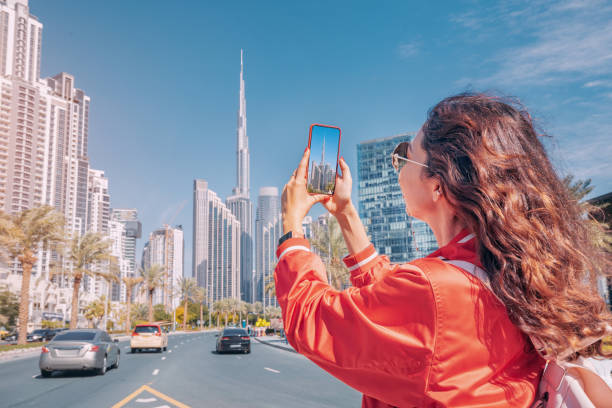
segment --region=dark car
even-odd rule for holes
[[[54,370],[95,370],[99,375],[104,375],[108,367],[119,368],[120,350],[117,344],[118,340],[113,341],[106,331],[94,329],[78,329],[59,332],[48,345],[42,346],[39,364],[42,377],[49,377]]]
[[[250,353],[251,349],[251,342],[250,337],[245,329],[225,327],[220,335],[217,335],[216,352],[219,353],[230,351],[234,351],[246,353]]]
[[[31,333],[27,335],[27,342],[34,342],[49,341],[54,337],[56,333],[55,329],[39,329],[35,330]]]

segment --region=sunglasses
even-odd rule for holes
[[[406,157],[410,148],[410,142],[401,142],[396,146],[391,155],[392,165],[398,174],[406,163],[409,162],[416,164],[423,167],[428,168],[426,164],[422,163],[409,159]]]

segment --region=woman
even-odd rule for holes
[[[408,214],[427,222],[435,234],[440,249],[427,257],[402,265],[393,265],[371,245],[350,198],[352,180],[348,166],[341,160],[342,177],[338,177],[334,197],[307,194],[305,182],[308,150],[283,191],[282,206],[284,235],[277,251],[279,260],[275,272],[277,298],[282,308],[286,336],[295,349],[338,378],[364,394],[362,407],[446,407],[528,407],[533,403],[545,358],[570,358],[603,355],[600,341],[612,319],[596,289],[595,278],[607,269],[606,259],[592,244],[580,210],[555,173],[538,138],[529,114],[516,104],[483,94],[462,94],[443,100],[433,108],[412,143],[401,143],[392,156]],[[339,221],[350,255],[345,258],[353,287],[341,292],[328,286],[324,266],[302,237],[301,220],[318,201]]]

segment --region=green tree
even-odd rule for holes
[[[148,317],[149,310],[147,305],[138,303],[133,305],[132,306],[131,311],[130,318],[132,322],[143,322],[147,321]],[[130,329],[131,331],[131,326]]]
[[[311,244],[320,255],[327,263],[328,278],[330,285],[341,291],[348,284],[350,273],[342,261],[342,257],[348,252],[341,230],[337,221],[334,216],[329,216],[327,226],[323,226],[315,224],[313,230],[313,239],[311,239]]]
[[[164,305],[162,304],[155,304],[153,310],[153,321],[169,321],[173,318],[172,317],[167,311]]]
[[[5,325],[8,329],[12,329],[16,323],[16,319],[19,313],[19,301],[18,297],[7,289],[2,289],[4,290],[0,290],[0,326]]]
[[[155,290],[162,285],[164,271],[164,267],[157,264],[155,264],[150,267],[143,268],[145,269],[140,268],[139,271],[143,280],[143,285],[142,290],[147,294],[148,298],[149,311],[148,318],[149,321],[153,321],[153,295]]]
[[[567,175],[562,181],[572,196],[578,203],[582,211],[583,215],[587,220],[587,225],[589,229],[591,238],[597,247],[612,254],[612,235],[611,226],[607,224],[604,215],[607,208],[608,204],[604,204],[600,206],[594,205],[587,200],[585,200],[586,196],[592,192],[594,188],[591,184],[591,179],[581,180],[574,180],[574,175]]]
[[[50,206],[40,206],[15,214],[7,214],[0,211],[0,250],[5,258],[18,260],[22,268],[22,279],[19,300],[19,316],[18,345],[26,344],[28,316],[30,299],[30,284],[32,268],[38,260],[37,253],[40,248],[54,249],[60,246],[64,241],[64,227],[65,223],[63,215],[57,212]]]
[[[207,301],[207,293],[205,289],[201,287],[197,287],[194,292],[193,299],[195,304],[196,303],[199,307],[199,317],[200,315],[199,322],[200,322],[199,326],[200,330],[202,330],[203,322],[203,313],[204,305]]]
[[[126,315],[126,330],[128,333],[131,329],[131,308],[132,304],[131,300],[134,287],[139,284],[143,281],[143,277],[122,277],[121,280],[125,284],[126,290],[126,302],[127,306]]]
[[[107,288],[107,292],[106,296],[110,301],[111,297],[112,284],[121,282],[121,272],[116,257],[111,257],[110,262],[104,265],[100,270],[94,271],[94,275],[99,277],[106,281]],[[103,327],[107,328],[108,324],[108,313],[109,307],[108,302],[103,306],[105,307],[104,314],[104,323]]]
[[[181,277],[179,280],[179,285],[180,295],[183,302],[184,307],[183,308],[184,310],[188,309],[187,305],[189,301],[192,301],[197,289],[197,284],[195,279],[191,278]],[[183,330],[186,330],[187,326],[187,313],[185,313],[183,320]]]
[[[105,307],[108,307],[108,303],[105,296],[101,296],[100,298],[93,301],[88,304],[85,309],[84,314],[85,318],[92,323],[93,327],[98,328],[100,322],[105,315]]]
[[[68,261],[67,266],[64,262],[64,257],[61,255],[58,265],[52,269],[52,275],[63,274],[73,279],[73,288],[71,314],[70,329],[76,328],[78,319],[79,303],[79,291],[82,280],[85,275],[94,276],[96,273],[90,268],[95,265],[99,266],[102,262],[109,261],[111,257],[110,253],[111,241],[101,234],[89,232],[81,236],[74,236],[71,242],[68,255],[65,257]]]
[[[271,273],[265,277],[264,284],[264,291],[268,296],[276,298],[275,284],[274,275],[275,274]]]

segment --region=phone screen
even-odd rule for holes
[[[310,154],[308,166],[307,189],[309,193],[327,194],[332,195],[335,189],[336,177],[338,165],[340,140],[341,136],[340,128],[326,125],[313,124],[310,128],[310,135],[309,140]]]

